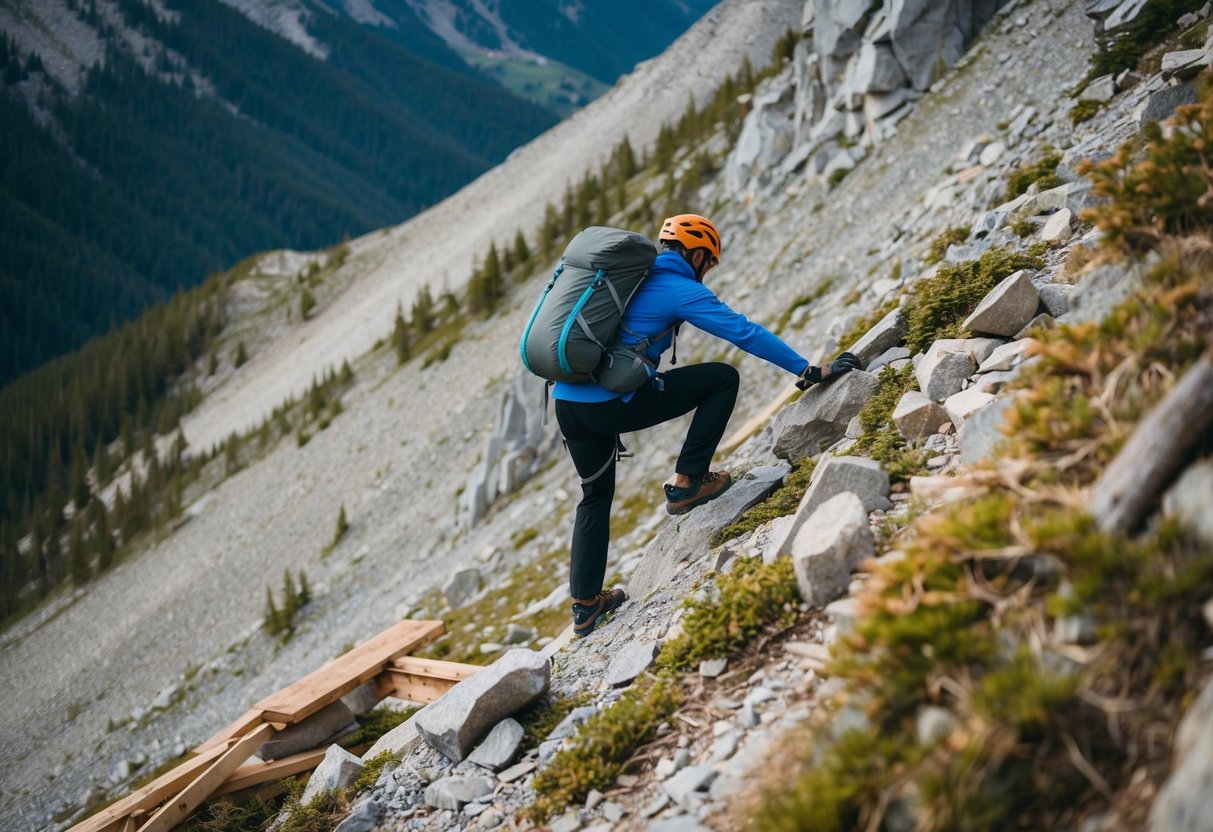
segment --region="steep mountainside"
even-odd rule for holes
[[[109,486],[79,498],[100,523],[119,483],[161,499],[114,560],[9,627],[0,646],[1,827],[59,829],[238,717],[254,702],[403,618],[442,618],[450,631],[426,655],[483,665],[484,681],[525,660],[494,661],[521,645],[541,700],[515,683],[481,698],[466,685],[381,738],[359,759],[329,747],[349,768],[310,810],[286,799],[281,829],[450,830],[1004,829],[1171,830],[1208,828],[1213,709],[1207,645],[1213,622],[1213,461],[1213,265],[1208,204],[1213,130],[1211,9],[1193,3],[1055,0],[939,3],[729,0],[619,87],[438,206],[403,224],[322,253],[268,252],[226,275],[205,299],[227,314],[212,336],[224,355],[247,343],[250,360],[184,370],[207,396],[173,434],[132,436]],[[742,373],[737,409],[715,463],[737,477],[724,497],[681,517],[667,517],[659,484],[671,473],[687,419],[624,438],[634,457],[619,463],[607,584],[627,586],[631,600],[586,639],[569,640],[567,543],[579,482],[543,412],[542,384],[519,369],[516,340],[566,238],[588,223],[652,230],[665,214],[699,208],[722,227],[725,257],[708,282],[724,301],[768,325],[815,364],[851,348],[866,366],[795,398],[789,375],[689,327],[679,342],[679,362],[727,361]],[[280,804],[267,813],[209,806],[194,822],[225,830],[264,828]],[[46,551],[98,533],[63,503],[72,531],[9,545],[3,552]],[[495,723],[518,739],[495,761],[459,759]],[[294,315],[301,281],[319,298],[309,321]],[[683,111],[689,92],[720,88]]]
[[[0,6],[5,81],[0,94],[6,146],[1,172],[5,255],[0,276],[0,384],[77,345],[254,251],[281,246],[315,249],[409,217],[451,193],[556,121],[554,110],[509,93],[431,33],[406,2],[352,3],[337,9],[308,0],[283,4],[124,0],[27,2],[8,0]],[[564,29],[549,32],[528,16],[522,42],[550,42],[579,56],[605,84],[664,46],[696,18],[690,11],[662,15],[622,9],[580,26],[553,10]],[[594,39],[614,43],[607,32],[635,29],[628,51],[609,66],[584,47],[592,24]]]

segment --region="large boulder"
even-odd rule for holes
[[[910,83],[916,90],[925,91],[934,82],[940,69],[953,67],[964,53],[966,36],[959,26],[955,7],[964,0],[891,0],[888,17],[893,51]]]
[[[846,592],[852,570],[864,559],[874,554],[874,540],[863,504],[856,495],[846,492],[832,498],[821,505],[799,531],[792,545],[793,566],[802,599],[812,607],[822,608]]]
[[[777,416],[773,428],[775,438],[773,453],[780,458],[795,461],[815,455],[844,436],[848,424],[880,386],[876,375],[859,370],[850,372],[833,382],[812,387],[797,401],[783,408]]]
[[[417,728],[423,739],[432,747],[454,762],[462,761],[482,738],[500,721],[531,704],[547,691],[550,681],[551,663],[539,652],[516,648],[507,652],[492,664],[460,682],[416,716]]]
[[[972,386],[949,397],[943,405],[952,424],[959,428],[963,425],[967,417],[994,401],[994,395],[977,386]]]
[[[940,402],[961,389],[965,381],[1002,341],[994,338],[972,338],[968,339],[941,339],[934,342],[914,370],[920,390],[934,401]]]
[[[965,329],[975,333],[1007,337],[1015,336],[1035,316],[1040,303],[1038,292],[1026,270],[1020,270],[1001,281],[987,294],[965,321],[963,325]]]
[[[807,520],[812,517],[820,506],[839,494],[848,492],[858,497],[865,511],[886,510],[892,506],[888,498],[890,487],[888,475],[877,461],[862,457],[825,455],[815,470],[809,487],[802,498],[792,523],[780,528],[763,549],[763,558],[767,563],[791,554],[793,541]]]
[[[474,568],[468,568],[457,571],[447,582],[443,588],[443,593],[448,603],[452,609],[457,609],[465,605],[480,591],[482,584],[482,577],[480,571]]]
[[[628,585],[629,597],[640,598],[665,585],[677,571],[682,560],[693,562],[710,553],[710,540],[716,532],[734,522],[748,509],[765,498],[779,486],[791,469],[785,462],[775,466],[762,466],[751,470],[734,482],[729,490],[715,500],[666,522],[648,546]]]
[[[963,464],[980,462],[993,456],[998,444],[1007,437],[1002,430],[1007,414],[1014,405],[1016,399],[1012,394],[994,400],[966,416],[958,432],[958,442]]]
[[[890,45],[882,43],[878,44],[869,42],[862,45],[851,66],[849,81],[850,89],[856,94],[875,93],[889,93],[901,88],[907,79]]]

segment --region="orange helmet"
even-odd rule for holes
[[[688,251],[700,248],[705,249],[719,262],[722,248],[719,234],[713,223],[703,216],[692,214],[683,214],[670,217],[664,221],[659,234],[659,239],[677,241]]]

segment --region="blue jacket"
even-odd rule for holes
[[[809,362],[771,332],[728,307],[708,288],[696,280],[693,268],[677,252],[665,251],[658,255],[651,274],[641,285],[627,305],[623,318],[624,328],[642,338],[656,339],[647,350],[647,356],[656,365],[662,353],[671,346],[672,337],[668,330],[684,321],[707,333],[728,341],[743,350],[797,375],[804,371]],[[592,381],[574,383],[562,382],[554,386],[553,397],[560,400],[580,402],[601,402],[632,395],[608,390]]]

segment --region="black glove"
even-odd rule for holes
[[[801,375],[796,383],[797,388],[804,391],[814,384],[828,382],[852,370],[863,368],[860,360],[853,354],[849,352],[843,352],[834,360],[822,367],[809,365]]]

